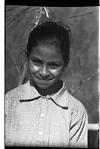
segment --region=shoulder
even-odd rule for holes
[[[81,102],[73,96],[72,95],[68,93],[69,99],[69,109],[71,110],[71,114],[73,118],[79,118],[83,117],[83,115],[87,116],[87,112],[85,106],[81,103],[83,102]]]
[[[23,87],[23,85],[19,86],[7,92],[5,96],[7,98],[13,97],[17,97],[20,93]]]
[[[69,104],[70,108],[74,109],[78,109],[76,108],[81,109],[81,108],[84,109],[85,108],[81,101],[80,101],[76,98],[70,94],[68,92],[69,100]]]
[[[9,91],[5,94],[5,98],[6,100],[10,99],[14,99],[12,100],[21,98],[21,96],[25,89],[27,85],[27,83],[24,84],[23,84],[19,86],[18,86],[15,88]]]
[[[5,112],[8,113],[8,111],[12,109],[14,107],[19,104],[19,100],[21,99],[22,95],[25,91],[25,89],[27,85],[27,83],[24,84],[19,86],[9,91],[5,94]]]

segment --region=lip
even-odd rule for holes
[[[40,79],[36,77],[34,78],[36,83],[38,83],[38,85],[44,86],[48,86],[51,82],[53,79],[47,79],[49,80],[41,79]]]
[[[48,78],[46,79],[40,78],[36,76],[34,76],[35,79],[42,82],[47,82],[53,80],[52,78]]]

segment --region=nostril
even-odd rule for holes
[[[40,76],[43,78],[48,78],[49,77],[49,73],[40,73]]]
[[[49,75],[49,74],[48,70],[46,66],[44,66],[40,71],[40,76],[44,77],[48,77]]]

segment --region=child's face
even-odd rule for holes
[[[30,53],[29,60],[29,71],[32,79],[35,83],[36,86],[41,89],[46,89],[53,86],[60,78],[63,72],[64,66],[64,62],[61,54],[58,49],[54,46],[50,46],[43,45],[35,47],[33,51]]]

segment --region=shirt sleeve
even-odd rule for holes
[[[8,106],[9,108],[8,103],[8,97],[6,93],[5,98],[5,111],[4,109],[5,113],[5,145],[7,145],[7,136],[8,124]]]
[[[77,110],[72,113],[72,117],[70,129],[70,147],[78,147],[87,148],[88,144],[87,146],[88,142],[88,134],[87,136],[88,132],[88,118],[87,113],[84,107],[85,106],[80,106],[80,107],[76,109]]]
[[[5,118],[5,125],[6,123],[6,119],[8,115],[8,106],[9,108],[8,102],[9,104],[8,99],[8,95],[6,93],[5,98],[5,108],[4,112]]]
[[[11,141],[13,136],[13,129],[10,129],[13,124],[12,123],[12,114],[13,114],[11,110],[12,110],[12,101],[11,103],[12,97],[7,93],[5,96],[5,145],[11,145]]]

